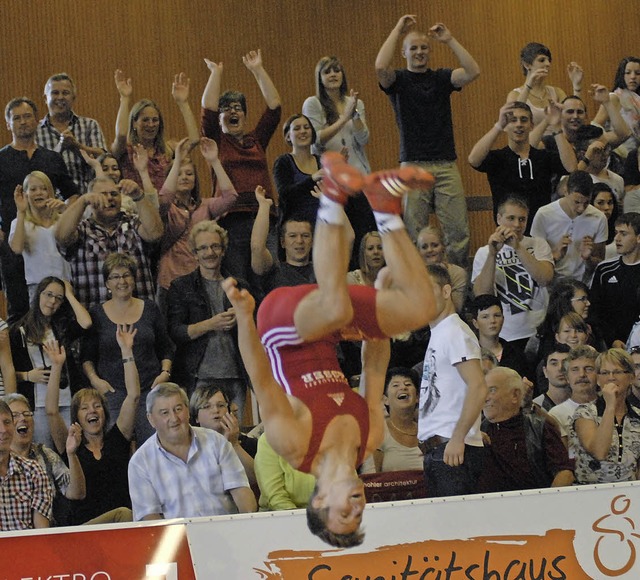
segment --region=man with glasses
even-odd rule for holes
[[[111,253],[127,253],[138,262],[135,296],[141,299],[153,300],[155,293],[150,264],[144,242],[155,242],[162,236],[163,226],[157,207],[149,200],[134,181],[124,179],[117,185],[109,176],[95,178],[89,185],[89,190],[60,217],[55,234],[56,241],[61,253],[71,264],[73,285],[78,299],[86,308],[105,302],[109,296],[102,275],[102,266],[107,255]],[[126,214],[121,209],[122,195],[128,195],[136,205],[137,215]],[[85,211],[90,206],[93,210],[93,216],[83,219]]]
[[[614,240],[619,257],[603,262],[596,267],[590,291],[591,311],[603,332],[603,337],[607,345],[616,348],[624,348],[634,324],[640,317],[640,213],[628,212],[619,217],[615,223],[615,235]]]
[[[168,326],[170,334],[177,347],[172,370],[174,379],[191,395],[197,387],[215,384],[223,386],[230,399],[238,404],[240,418],[243,414],[247,381],[237,342],[235,313],[220,284],[228,274],[221,267],[229,244],[228,233],[214,221],[204,221],[194,225],[189,237],[189,242],[199,266],[192,272],[173,281],[168,292]]]
[[[15,426],[11,409],[4,401],[0,400],[0,503],[3,507],[0,511],[0,531],[20,530],[38,528],[49,528],[52,513],[53,489],[48,480],[44,469],[37,463],[14,454],[10,449],[15,435]]]
[[[5,111],[6,124],[12,135],[11,143],[0,149],[0,216],[2,232],[0,236],[0,259],[2,267],[3,286],[9,305],[9,323],[17,320],[28,310],[29,305],[22,257],[13,253],[3,239],[8,237],[12,220],[16,219],[17,211],[14,199],[14,192],[17,185],[21,185],[28,174],[36,170],[44,172],[50,179],[54,187],[64,199],[73,200],[78,195],[78,190],[70,175],[60,154],[40,146],[36,143],[37,117],[37,108],[34,102],[24,96],[12,99],[6,106]]]

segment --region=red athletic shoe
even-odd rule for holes
[[[367,198],[372,209],[379,212],[401,215],[402,211],[402,199],[406,193],[418,189],[430,189],[433,185],[435,180],[432,174],[417,166],[407,166],[395,169],[376,172],[365,177],[364,193]]]
[[[340,204],[345,205],[349,196],[355,195],[362,190],[364,183],[364,178],[358,169],[348,164],[343,156],[336,152],[326,152],[321,156],[321,161],[325,174],[321,183],[321,187],[323,194]]]

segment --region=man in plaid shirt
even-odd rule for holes
[[[103,133],[98,123],[93,119],[77,115],[72,108],[76,98],[76,87],[74,81],[65,72],[54,75],[47,80],[44,93],[49,112],[39,123],[36,134],[36,141],[40,146],[57,152],[61,154],[72,178],[82,193],[86,192],[88,184],[93,177],[93,172],[87,163],[82,158],[82,151],[93,157],[97,157],[106,151]]]
[[[0,399],[0,530],[5,531],[49,527],[52,514],[52,507],[54,492],[43,468],[34,461],[12,454],[10,449],[14,434],[14,423],[12,413],[8,405]]]

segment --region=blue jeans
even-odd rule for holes
[[[465,445],[464,460],[462,466],[452,467],[444,463],[443,456],[446,442],[428,451],[424,457],[424,474],[428,497],[444,497],[471,494],[476,493],[477,481],[482,468],[484,455],[484,447]]]

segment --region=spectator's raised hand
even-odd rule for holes
[[[402,35],[406,34],[416,27],[417,20],[415,15],[403,15],[399,20],[396,25],[396,30]]]
[[[177,74],[172,85],[172,96],[177,103],[183,103],[187,102],[189,94],[189,89],[190,79],[182,72]]]
[[[138,173],[142,173],[148,169],[149,156],[146,148],[142,144],[138,143],[133,146],[133,153],[132,158],[133,164],[135,168]]]
[[[219,154],[218,146],[215,140],[203,136],[200,140],[200,150],[205,160],[211,165],[218,160],[218,152]],[[188,140],[184,140],[180,142],[181,144],[186,141],[188,145]]]
[[[255,189],[255,198],[259,205],[267,205],[268,207],[272,206],[273,202],[274,201],[266,196],[266,191],[263,186],[258,185]]]
[[[217,63],[206,58],[204,58],[204,61],[208,69],[213,73],[217,73],[221,74],[223,69],[223,63],[221,62]]]
[[[442,43],[447,43],[452,39],[452,35],[450,31],[444,23],[437,23],[429,29],[429,36]]]
[[[133,91],[131,78],[127,78],[122,71],[119,69],[115,71],[114,76],[116,87],[121,97],[127,98],[131,96]]]
[[[610,94],[608,89],[604,85],[598,84],[592,84],[590,87],[590,92],[593,97],[594,101],[603,104],[610,100]]]
[[[572,84],[572,87],[581,87],[582,82],[583,78],[583,69],[578,63],[571,61],[567,67],[567,72]]]
[[[82,428],[77,422],[70,425],[68,429],[68,435],[66,441],[65,449],[68,456],[76,453],[77,450],[81,444],[82,440]]]
[[[134,342],[135,335],[137,334],[137,328],[134,327],[134,325],[118,324],[116,331],[116,339],[122,351],[123,350],[132,351]]]
[[[242,57],[243,62],[247,69],[253,72],[263,67],[262,55],[261,54],[261,48],[256,51],[251,51]]]
[[[18,212],[22,213],[26,212],[29,206],[27,197],[23,189],[22,185],[18,184],[14,191],[14,201]]]

